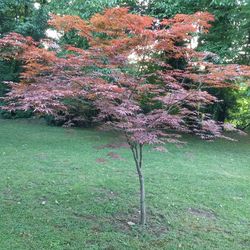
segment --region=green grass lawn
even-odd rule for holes
[[[235,250],[250,249],[250,136],[243,136],[238,142],[226,141],[206,142],[187,136],[187,144],[181,147],[166,145],[168,152],[157,152],[151,147],[145,147],[144,170],[149,219],[149,227],[142,231],[137,225],[129,226],[127,222],[137,222],[138,212],[138,182],[133,160],[129,149],[121,145],[122,139],[116,134],[86,129],[67,129],[47,126],[43,123],[32,120],[24,121],[0,120],[0,250],[29,249],[107,249],[111,250],[134,249],[198,249],[229,249]]]

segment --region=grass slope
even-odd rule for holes
[[[138,182],[130,152],[126,147],[114,148],[106,144],[121,143],[118,135],[86,129],[67,129],[52,127],[33,121],[20,121],[0,120],[0,249],[6,250],[21,249],[110,249],[168,249],[172,250],[177,249],[230,249],[235,250],[249,249],[250,229],[250,192],[249,188],[250,174],[250,137],[242,137],[239,142],[224,141],[206,142],[187,137],[188,144],[182,147],[168,144],[166,153],[153,151],[151,147],[145,148],[145,177],[150,228],[141,232],[137,226],[128,226],[127,221],[135,222],[138,215]]]

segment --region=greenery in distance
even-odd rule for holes
[[[0,224],[0,249],[108,249],[203,249],[238,250],[249,249],[249,228],[250,218],[249,214],[250,198],[249,183],[250,179],[249,136],[239,137],[237,142],[219,140],[208,144],[192,137],[186,137],[187,144],[180,147],[169,145],[166,152],[157,152],[151,147],[146,147],[145,162],[145,180],[147,188],[149,210],[149,229],[141,233],[136,225],[129,226],[128,222],[136,222],[138,208],[136,172],[133,166],[129,150],[123,144],[120,148],[113,146],[123,143],[122,138],[109,132],[97,131],[90,129],[67,129],[47,126],[34,120],[0,120]]]

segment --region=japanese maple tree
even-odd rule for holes
[[[70,46],[65,46],[63,56],[59,56],[56,50],[43,48],[44,40],[37,44],[30,38],[14,33],[8,35],[0,40],[1,57],[6,60],[17,59],[23,62],[23,70],[20,83],[9,83],[12,90],[5,98],[7,110],[32,110],[39,114],[50,114],[56,117],[69,116],[75,101],[85,101],[96,110],[95,120],[97,124],[121,131],[124,135],[130,147],[134,160],[140,183],[140,221],[141,225],[146,225],[146,215],[145,194],[143,170],[143,148],[145,144],[179,143],[182,133],[192,133],[209,140],[223,136],[223,125],[213,120],[205,107],[219,101],[207,91],[211,88],[232,87],[235,80],[250,77],[250,67],[235,65],[216,65],[206,60],[206,53],[197,52],[189,46],[192,35],[197,32],[207,32],[214,17],[208,13],[198,12],[192,15],[177,14],[173,19],[155,20],[151,17],[132,14],[125,8],[114,8],[106,10],[103,14],[97,14],[87,21],[75,16],[65,16],[53,15],[49,23],[60,32],[65,33],[73,30],[80,36],[88,41],[89,48],[85,50]],[[85,120],[84,116],[80,115],[67,121],[67,125],[72,125],[77,120]]]

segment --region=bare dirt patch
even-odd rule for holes
[[[124,160],[119,154],[112,152],[110,152],[106,155],[113,159]]]
[[[98,222],[98,217],[94,215],[88,214],[82,214],[77,212],[73,212],[73,216],[78,219],[80,219],[93,222]]]
[[[86,214],[77,212],[73,212],[72,216],[76,219],[85,221],[92,224],[91,229],[95,232],[102,231],[104,227],[110,225],[117,231],[123,232],[124,234],[135,235],[141,235],[145,233],[156,236],[157,237],[161,237],[167,234],[169,230],[169,227],[167,223],[166,219],[164,215],[156,214],[152,213],[152,211],[148,210],[148,224],[144,227],[139,226],[139,218],[140,214],[137,209],[133,209],[129,211],[117,213],[109,216],[98,216],[91,214]]]
[[[163,152],[163,153],[167,153],[169,151],[163,146],[157,146],[153,148],[154,151]]]
[[[148,221],[147,225],[143,228],[139,225],[139,221],[140,213],[137,209],[133,209],[133,210],[127,213],[119,213],[113,216],[113,224],[116,229],[122,231],[126,233],[143,231],[149,233],[158,237],[160,237],[166,234],[169,230],[165,216],[158,213],[156,214],[149,210],[147,215],[148,217]]]
[[[104,158],[97,158],[96,161],[98,163],[104,163],[109,162]]]
[[[200,209],[196,208],[188,208],[188,212],[193,215],[204,218],[213,219],[217,218],[216,217],[216,215],[213,211]]]

